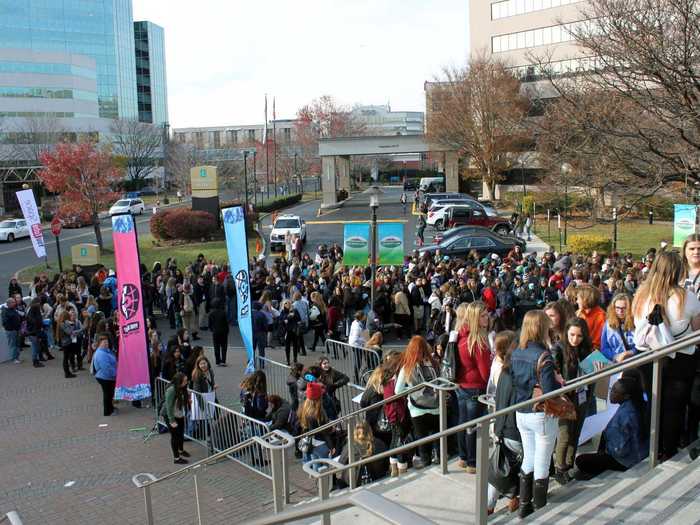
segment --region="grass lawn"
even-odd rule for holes
[[[665,240],[671,244],[673,239],[673,224],[669,222],[660,222],[650,225],[645,221],[627,221],[618,224],[618,250],[622,253],[630,252],[635,256],[644,256],[649,248],[654,247],[658,249],[660,242]],[[613,239],[613,224],[599,224],[592,227],[584,228],[586,224],[575,219],[568,222],[568,236],[581,235],[600,235]],[[547,235],[548,231],[546,217],[537,216],[536,234],[545,242],[559,249],[559,233],[556,218],[551,221],[550,236]]]
[[[201,243],[196,243],[173,246],[154,246],[151,234],[139,236],[139,244],[141,260],[150,271],[155,261],[163,263],[169,257],[176,259],[180,268],[184,268],[190,261],[194,261],[199,253],[203,253],[207,259],[211,259],[216,262],[227,261],[228,257],[224,240]],[[20,282],[31,282],[34,276],[46,270],[44,264],[26,268],[20,272],[19,277]],[[108,268],[114,268],[114,254],[111,249],[102,253],[101,262]],[[253,256],[256,252],[256,239],[251,237],[248,241],[249,256]],[[71,257],[63,257],[63,264],[64,270],[72,267]],[[54,263],[49,273],[57,272],[57,263]]]

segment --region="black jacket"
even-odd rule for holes
[[[495,396],[496,406],[496,410],[502,410],[512,405],[514,401],[514,396],[513,381],[509,370],[505,370],[500,373]],[[512,412],[504,416],[500,416],[496,418],[494,428],[495,435],[499,437],[511,439],[520,442],[521,438],[516,423],[516,413]]]
[[[20,330],[22,320],[20,315],[15,308],[9,308],[5,307],[2,312],[2,320],[3,328],[8,331],[16,331]]]
[[[289,428],[289,417],[291,410],[290,403],[283,399],[280,406],[275,410],[270,413],[269,418],[272,422],[269,428],[270,431],[279,430],[283,430],[292,433],[293,429]]]
[[[209,329],[215,334],[228,334],[229,326],[225,311],[220,308],[216,308],[209,313],[208,321]]]

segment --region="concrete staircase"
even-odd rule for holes
[[[573,482],[561,488],[552,480],[548,505],[525,520],[520,520],[516,514],[511,514],[504,508],[506,500],[501,499],[494,515],[489,519],[489,523],[500,524],[504,523],[571,524],[596,524],[629,523],[652,525],[671,523],[675,525],[700,524],[700,460],[692,462],[685,451],[675,457],[650,471],[647,461],[624,473],[610,472],[586,482]],[[447,476],[442,476],[437,466],[421,471],[411,471],[405,476],[380,481],[361,488],[377,493],[443,525],[469,524],[474,523],[475,476],[467,474],[453,461]],[[332,523],[346,525],[386,525],[383,521],[360,509],[351,508],[332,515]],[[332,493],[332,498],[348,492],[337,491]],[[302,523],[320,523],[317,518]],[[317,499],[312,499],[296,505],[302,505]]]

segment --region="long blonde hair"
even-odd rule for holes
[[[374,437],[370,425],[365,421],[361,421],[356,424],[353,433],[353,440],[358,449],[361,458],[365,458],[373,455],[374,451]]]
[[[461,303],[456,310],[455,331],[459,332],[463,326],[467,324],[467,311],[468,303]]]
[[[312,292],[310,296],[312,303],[316,305],[319,309],[322,315],[326,315],[327,308],[322,295],[318,292]]]
[[[665,310],[669,299],[675,295],[678,301],[679,312],[683,312],[685,303],[685,290],[679,285],[684,269],[682,258],[675,252],[665,251],[657,254],[646,278],[639,288],[633,300],[632,309],[635,317],[643,316],[648,305],[653,306],[657,304],[661,306],[664,317],[668,318]]]
[[[622,328],[627,331],[631,331],[635,329],[632,311],[630,296],[625,293],[619,293],[614,296],[607,309],[607,321],[610,328],[617,330],[622,324]],[[621,323],[617,315],[615,308],[615,303],[619,301],[625,301],[627,305],[624,321]]]
[[[519,347],[523,349],[531,342],[544,346],[545,348],[549,346],[550,341],[549,336],[549,331],[551,322],[543,310],[533,310],[527,312],[524,317],[522,323],[519,341]]]
[[[314,399],[306,398],[299,408],[298,411],[298,417],[301,428],[305,431],[314,430],[310,427],[313,420],[319,426],[326,423],[327,417],[323,408],[322,399]]]
[[[488,348],[488,336],[487,329],[480,326],[480,318],[482,313],[486,311],[486,307],[484,303],[480,301],[476,301],[467,305],[465,314],[466,318],[466,324],[469,330],[467,341],[468,350],[471,356],[475,349]]]

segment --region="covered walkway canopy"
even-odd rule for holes
[[[457,154],[442,147],[428,144],[424,135],[396,135],[394,136],[365,136],[334,138],[322,138],[319,142],[319,155],[321,159],[323,200],[322,207],[332,207],[337,204],[336,191],[340,189],[350,190],[350,157],[356,155],[385,155],[415,153],[438,152],[442,153],[442,158],[440,163],[445,175],[446,191],[459,191]]]

